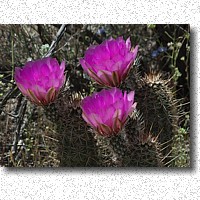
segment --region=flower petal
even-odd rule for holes
[[[99,92],[97,92],[86,98],[82,100],[81,104],[81,108],[83,112],[82,114],[83,118],[85,121],[102,135],[109,136],[116,134],[121,130],[128,117],[135,108],[136,104],[134,104],[134,93],[133,91],[128,94],[125,90],[124,95],[120,89],[114,87],[108,90],[104,89]]]
[[[102,70],[98,71],[97,75],[99,78],[103,83],[103,85],[116,86],[113,84],[112,77],[112,72],[110,72],[105,70]]]
[[[110,136],[112,133],[112,129],[108,126],[104,124],[100,124],[97,128],[97,130],[101,135],[106,136]]]
[[[129,38],[128,36],[128,39],[126,41],[126,47],[129,51],[131,47],[131,45],[130,36]]]
[[[118,37],[116,40],[111,38],[112,39],[105,40],[102,44],[94,46],[89,47],[85,54],[84,58],[80,58],[80,63],[82,66],[85,72],[100,84],[106,86],[110,87],[119,86],[121,82],[125,79],[129,71],[131,66],[135,59],[138,51],[138,45],[133,49],[131,51],[131,45],[130,36],[125,42],[122,37]],[[112,76],[112,72],[114,72],[113,78]],[[92,71],[93,73],[90,72]],[[98,77],[100,78],[95,78]]]
[[[49,58],[44,58],[39,60],[31,61],[27,62],[23,68],[20,68],[16,67],[15,70],[15,74],[14,76],[16,84],[19,88],[22,93],[26,96],[33,102],[38,105],[45,105],[51,103],[52,99],[54,99],[54,92],[52,92],[52,90],[56,90],[56,94],[60,89],[63,85],[65,81],[64,68],[65,70],[65,62],[63,61],[60,66],[58,62],[55,58],[53,58],[47,57]]]

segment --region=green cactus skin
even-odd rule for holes
[[[122,129],[117,135],[110,137],[105,137],[100,135],[95,131],[92,130],[94,137],[96,141],[97,150],[98,154],[99,162],[99,166],[108,167],[121,167],[126,165],[125,163],[127,155],[129,155],[127,145],[127,141],[125,132]]]
[[[92,134],[88,130],[87,124],[85,122],[82,118],[81,114],[81,110],[79,104],[80,99],[71,99],[73,98],[71,93],[67,93],[69,94],[64,94],[60,95],[56,102],[54,104],[55,109],[54,112],[55,116],[51,115],[52,119],[56,119],[57,123],[57,131],[59,143],[58,151],[60,163],[60,166],[71,167],[97,166],[97,163],[95,143]]]
[[[151,137],[157,137],[157,141],[162,147],[162,154],[165,155],[163,161],[162,161],[164,165],[168,165],[175,156],[171,154],[172,152],[172,145],[174,136],[177,134],[179,125],[180,116],[180,112],[181,108],[179,107],[180,101],[175,99],[174,89],[171,85],[171,79],[162,78],[166,75],[164,73],[151,71],[147,74],[143,76],[138,72],[137,66],[134,66],[131,70],[129,74],[122,87],[125,90],[129,91],[134,90],[135,92],[135,100],[137,103],[137,109],[140,113],[144,121],[143,124],[144,130],[142,132],[146,134],[151,133]],[[137,147],[141,149],[141,146]]]
[[[129,76],[124,85],[124,88],[130,90],[135,90],[135,101],[139,103],[137,103],[137,108],[143,116],[144,122],[145,132],[150,132],[154,134],[159,134],[158,142],[162,143],[166,142],[172,139],[173,133],[177,131],[177,125],[179,117],[177,106],[177,102],[174,97],[172,90],[169,86],[171,80],[164,80],[161,73],[151,72],[142,77],[137,73],[136,77],[134,70]],[[133,83],[131,87],[130,80],[131,79]]]
[[[148,137],[148,141],[142,144],[142,143],[135,144],[132,149],[131,160],[132,161],[128,164],[131,166],[142,167],[164,167],[164,159],[165,159],[162,154],[162,151],[160,147],[161,145],[157,142],[159,141],[154,140],[154,136],[153,138],[150,134]]]
[[[176,125],[175,120],[176,120],[175,115],[176,117],[178,112],[174,111],[174,101],[171,92],[167,86],[167,82],[157,79],[157,77],[151,79],[151,75],[147,75],[143,80],[144,81],[141,88],[138,89],[136,95],[136,101],[141,102],[138,104],[138,108],[143,114],[144,119],[145,123],[145,129],[146,131],[150,131],[153,133],[160,133],[159,140],[162,143],[167,141],[171,139],[173,134],[174,129]]]
[[[98,154],[99,162],[99,166],[110,167],[132,167],[130,166],[139,167],[148,167],[146,166],[158,167],[156,166],[163,167],[164,165],[164,157],[162,153],[161,146],[157,140],[158,138],[154,137],[150,134],[148,134],[148,138],[144,133],[144,127],[143,120],[139,112],[135,111],[128,121],[126,125],[123,130],[116,135],[111,137],[105,137],[100,135],[94,131],[93,132],[95,136]]]
[[[129,162],[127,166],[144,167],[163,167],[164,165],[164,158],[162,150],[162,146],[158,141],[158,137],[153,136],[151,133],[147,132],[148,133],[145,132],[144,121],[141,114],[140,115],[139,111],[135,111],[130,118],[127,123],[125,127],[125,129],[127,134],[128,144],[129,142],[128,148],[130,153],[129,158]]]
[[[132,166],[143,167],[160,167],[169,166],[168,163],[172,163],[175,159],[176,153],[172,154],[174,147],[172,149],[172,139],[178,131],[178,126],[179,112],[176,106],[177,102],[174,99],[173,91],[169,86],[170,82],[163,79],[161,74],[151,72],[143,77],[137,72],[137,68],[131,70],[128,78],[120,88],[127,91],[135,90],[135,100],[137,103],[137,108],[130,117],[122,131],[118,135],[110,137],[105,137],[101,136],[93,130],[89,130],[88,126],[81,117],[81,110],[79,106],[81,98],[75,97],[69,92],[66,94],[61,94],[55,103],[51,105],[52,109],[51,114],[49,115],[52,120],[56,121],[57,126],[58,138],[60,145],[58,150],[60,158],[60,166],[93,166],[116,167],[128,167]],[[175,164],[170,165],[184,165],[182,164],[177,164],[178,160]]]

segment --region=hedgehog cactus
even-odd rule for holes
[[[101,85],[115,88],[107,89],[91,94],[92,95],[81,100],[77,103],[77,99],[71,99],[72,93],[70,92],[66,95],[62,94],[54,104],[58,118],[58,131],[60,135],[62,157],[61,166],[147,166],[158,167],[168,166],[177,154],[178,150],[173,145],[173,141],[178,132],[178,117],[179,113],[176,105],[176,101],[172,90],[169,86],[169,81],[164,80],[161,73],[150,72],[142,77],[137,71],[137,66],[131,67],[138,51],[137,46],[132,52],[130,49],[130,40],[123,41],[121,37],[116,40],[111,39],[98,46],[92,47],[87,51],[84,58],[80,61],[86,73],[87,73]],[[184,154],[184,164],[187,163],[188,155]],[[112,62],[115,57],[118,64]],[[134,102],[137,101],[137,110]],[[120,85],[120,89],[114,87]],[[121,90],[125,91],[123,94]]]
[[[190,31],[188,25],[158,25],[154,26],[138,25],[89,25],[85,26],[79,25],[62,25],[55,36],[58,26],[37,26],[6,26],[2,28],[4,38],[2,52],[2,67],[0,78],[0,106],[1,129],[0,134],[4,138],[0,143],[0,157],[2,156],[2,164],[6,166],[37,166],[100,167],[190,167],[190,159],[189,110],[190,86],[189,59],[190,51]],[[21,67],[12,65],[26,62],[28,54],[33,60]],[[66,59],[69,64],[65,71],[65,61],[61,61]],[[23,44],[29,44],[26,49]],[[12,57],[10,50],[12,45]],[[65,72],[68,76],[66,81]],[[55,58],[44,56],[55,56]],[[27,35],[27,30],[31,33]],[[60,64],[56,58],[60,60]]]
[[[88,129],[87,125],[83,119],[81,115],[81,110],[79,106],[81,98],[77,93],[75,95],[69,91],[65,91],[67,92],[60,94],[54,103],[49,106],[45,107],[45,112],[48,118],[55,123],[56,123],[57,139],[59,141],[59,145],[57,150],[58,152],[58,158],[60,161],[60,166],[65,167],[63,166],[73,167],[98,166],[97,163],[98,163],[97,152],[95,145],[95,141],[93,137]]]
[[[151,131],[155,136],[159,135],[159,142],[163,143],[169,141],[172,137],[173,134],[177,131],[178,111],[176,108],[176,102],[172,90],[169,86],[169,81],[167,81],[162,78],[162,74],[158,73],[151,72],[145,75],[145,77],[141,79],[139,84],[136,90],[137,92],[136,99],[140,100],[140,105],[138,105],[138,108],[143,115],[144,120],[145,124],[145,132]]]

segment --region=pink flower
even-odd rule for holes
[[[87,97],[82,101],[81,106],[83,113],[82,111],[82,116],[85,121],[91,126],[100,134],[105,136],[109,136],[116,135],[122,128],[127,119],[128,115],[130,115],[135,108],[136,107],[136,103],[134,103],[134,93],[133,91],[128,94],[125,91],[123,96],[122,91],[116,88],[113,88],[108,90],[104,89],[99,92],[95,93],[91,96]]]
[[[44,58],[39,60],[27,62],[23,68],[16,67],[15,70],[15,76],[14,74],[15,81],[18,87],[23,94],[32,102],[37,105],[47,105],[54,101],[65,81],[64,68],[65,70],[65,62],[63,61],[60,66],[58,62],[55,58],[53,58],[47,57],[49,58]]]
[[[84,58],[80,59],[80,63],[82,66],[85,72],[90,76],[98,83],[101,85],[112,87],[119,86],[122,81],[126,78],[131,66],[135,59],[137,55],[138,50],[138,46],[131,50],[131,42],[129,37],[125,42],[122,37],[120,37],[115,40],[111,38],[111,39],[105,41],[101,44],[97,46],[91,46],[86,52]]]

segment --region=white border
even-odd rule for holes
[[[199,160],[198,154],[199,150],[199,139],[198,134],[200,133],[198,116],[200,115],[199,108],[199,61],[199,46],[200,42],[198,38],[200,30],[200,16],[199,12],[200,8],[200,4],[198,0],[189,1],[189,0],[176,1],[170,0],[151,0],[145,1],[117,0],[113,1],[105,0],[47,0],[34,0],[30,1],[24,0],[0,0],[0,23],[85,23],[144,23],[191,23],[191,117],[192,156],[192,168],[188,169],[165,169],[153,168],[138,169],[134,168],[114,169],[89,168],[81,169],[73,169],[69,168],[63,169],[12,169],[0,168],[0,184],[1,188],[0,195],[0,200],[15,199],[19,200],[30,199],[77,199],[104,199],[102,200],[113,199],[120,200],[124,199],[128,200],[147,199],[200,199],[199,166],[198,168]]]

